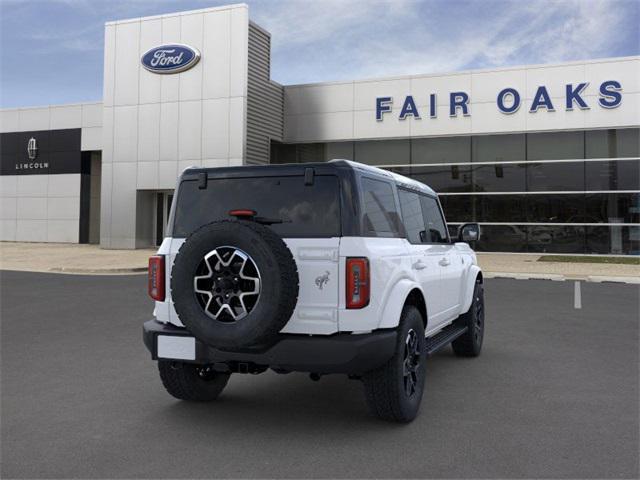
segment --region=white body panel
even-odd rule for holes
[[[289,321],[281,331],[282,333],[323,334],[330,334],[338,332],[338,293],[340,289],[340,285],[344,285],[344,280],[339,278],[339,256],[340,238],[311,238],[307,239],[298,238],[284,240],[293,255],[298,268],[299,282],[299,289],[297,305]]]
[[[318,239],[284,239],[297,264],[300,284],[297,304],[291,318],[281,332],[285,333],[330,334],[338,332],[338,296],[339,286],[345,280],[338,277],[340,238],[320,238]],[[159,255],[165,255],[165,273],[166,297],[164,302],[155,302],[154,316],[160,321],[184,327],[174,308],[171,296],[171,268],[177,254],[185,239],[165,238],[158,251]]]
[[[340,238],[298,239],[284,239],[297,264],[300,284],[297,305],[290,319],[281,332],[295,334],[328,335],[340,332],[367,333],[382,328],[397,327],[404,302],[412,290],[418,289],[425,298],[428,318],[426,336],[435,334],[469,308],[475,278],[480,270],[474,253],[467,244],[461,243],[442,245],[412,245],[406,239],[395,238],[344,237]],[[368,257],[370,264],[371,289],[369,305],[361,309],[347,309],[345,294],[346,257]],[[166,300],[155,304],[154,315],[161,322],[184,326],[174,309],[170,289],[171,267],[184,239],[165,238],[157,253],[166,256]]]

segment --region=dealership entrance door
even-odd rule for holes
[[[155,198],[156,207],[155,210],[155,245],[159,246],[166,235],[166,230],[173,197],[173,191],[162,191],[156,193]]]

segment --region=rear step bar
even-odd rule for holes
[[[462,326],[451,324],[443,329],[435,335],[426,339],[425,348],[426,356],[431,356],[466,332],[468,328],[467,326]]]

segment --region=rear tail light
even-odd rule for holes
[[[346,308],[351,309],[359,309],[365,307],[369,304],[370,296],[370,283],[369,262],[366,257],[348,257],[346,261]]]
[[[148,293],[151,298],[157,301],[165,301],[165,257],[161,255],[157,255],[149,257],[148,272]]]

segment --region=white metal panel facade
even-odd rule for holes
[[[378,139],[540,131],[586,129],[632,126],[640,125],[640,56],[567,63],[559,65],[540,65],[475,71],[441,75],[425,75],[334,83],[285,86],[285,128],[284,141],[289,142],[330,142],[343,140]],[[603,108],[597,103],[601,97],[599,89],[602,82],[616,79],[622,86],[623,100],[617,108]],[[521,95],[521,106],[515,113],[505,114],[498,109],[496,103],[498,92],[507,87],[515,88]],[[583,82],[589,82],[582,94],[590,109],[565,109],[565,89],[567,84],[577,85]],[[469,97],[469,115],[450,116],[450,92],[466,92]],[[530,107],[539,86],[546,86],[555,110],[530,112]],[[421,117],[400,119],[400,112],[407,95],[412,95]],[[384,113],[382,121],[376,120],[376,97],[392,97],[392,112]],[[430,94],[436,94],[437,104],[435,119],[430,117]]]
[[[245,4],[224,7],[107,23],[105,27],[105,49],[101,219],[101,245],[106,248],[135,248],[150,239],[136,239],[136,230],[150,230],[140,224],[148,221],[153,213],[134,208],[138,190],[172,190],[180,172],[190,166],[242,165],[245,157],[248,43],[248,10]],[[142,68],[140,57],[150,49],[161,44],[187,44],[201,52],[201,59],[194,67],[177,74],[157,74]]]

